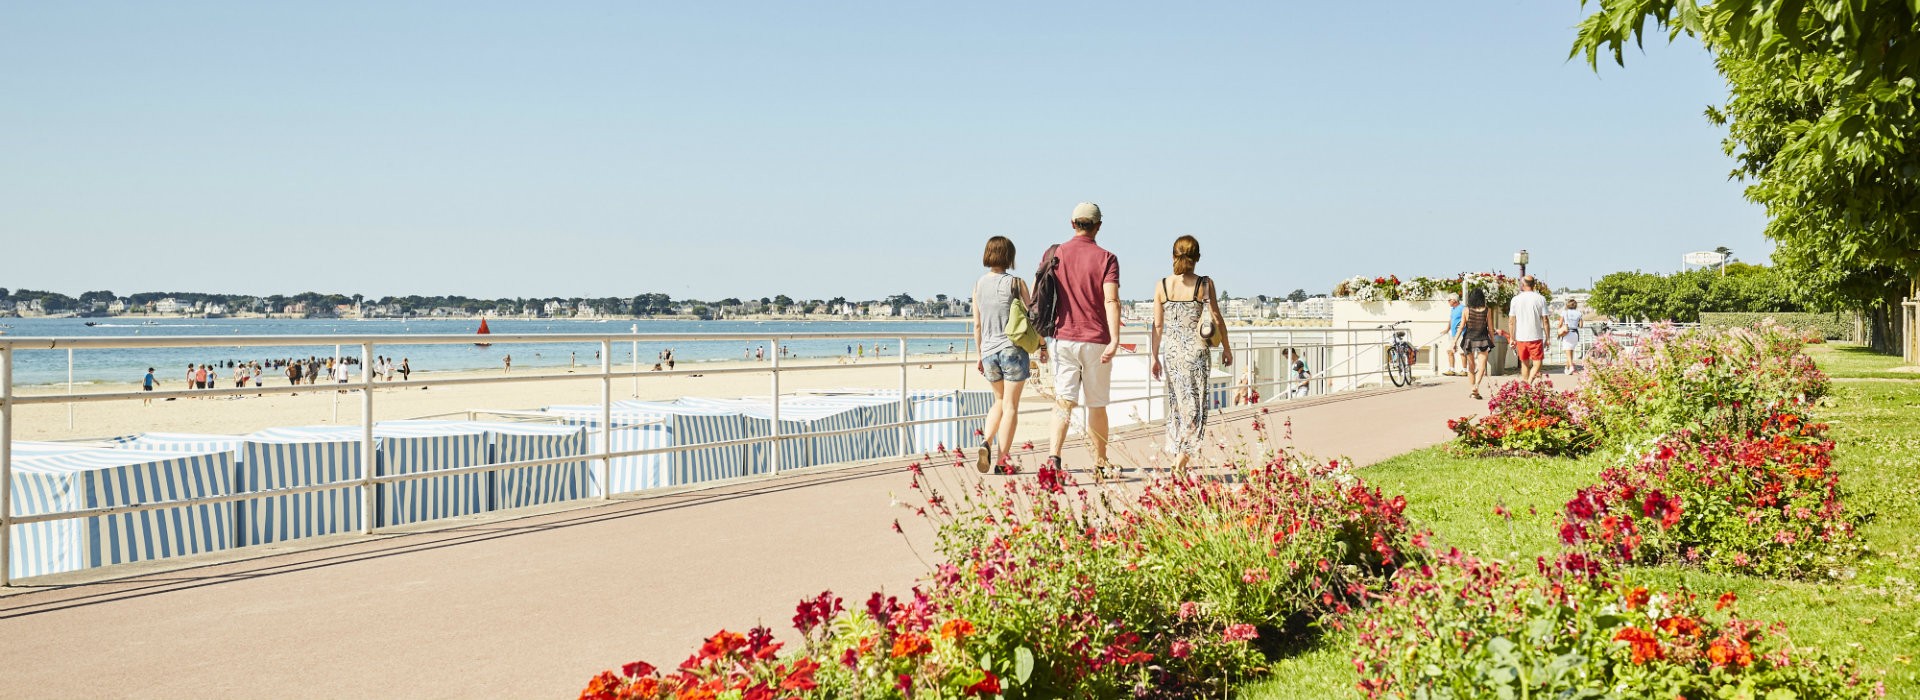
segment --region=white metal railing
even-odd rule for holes
[[[911,414],[910,368],[974,364],[971,333],[790,333],[624,334],[495,334],[484,337],[487,343],[597,343],[600,347],[598,373],[538,374],[434,378],[429,375],[401,384],[373,381],[374,345],[472,344],[473,335],[227,336],[36,338],[0,337],[0,586],[11,584],[12,526],[252,500],[361,487],[360,532],[370,534],[379,528],[375,485],[586,461],[597,462],[602,489],[595,497],[606,500],[625,493],[612,491],[611,467],[614,459],[763,443],[768,449],[767,473],[744,478],[774,477],[782,472],[781,444],[784,440],[897,430],[901,457],[913,453],[912,427],[965,420],[976,416],[946,416],[913,420]],[[359,478],[321,484],[22,516],[12,513],[13,437],[18,406],[238,395],[275,395],[314,391],[320,387],[359,394],[361,411],[359,456],[362,467]],[[766,436],[631,450],[614,450],[608,438],[595,453],[385,475],[375,473],[374,402],[379,391],[411,388],[599,380],[601,430],[612,430],[612,383],[615,379],[751,373],[765,373],[769,378],[771,428]],[[20,395],[14,385],[14,363],[18,352],[132,348],[310,346],[359,346],[360,373],[356,381],[331,384]],[[1312,358],[1317,371],[1306,381],[1289,375],[1291,369],[1276,363],[1276,379],[1248,383],[1252,388],[1307,384],[1314,395],[1358,388],[1366,377],[1381,378],[1385,345],[1393,329],[1245,328],[1228,331],[1236,356],[1235,377],[1247,361],[1288,347]],[[789,435],[781,433],[782,374],[860,370],[898,366],[900,397],[898,420],[886,424]],[[666,371],[618,370],[612,363],[613,342],[765,341],[770,352],[763,366],[676,369]],[[898,352],[890,363],[782,365],[781,342],[806,340],[897,342]],[[908,354],[909,340],[964,341],[968,348],[961,359],[912,359]],[[1144,395],[1114,400],[1112,405],[1146,402],[1151,423],[1153,402],[1167,398],[1149,378]],[[1144,332],[1130,331],[1122,335],[1145,344]],[[1051,406],[1017,411],[1023,414],[1049,413]],[[1298,398],[1289,389],[1268,400]],[[490,411],[505,418],[515,412]]]

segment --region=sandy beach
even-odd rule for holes
[[[295,395],[183,398],[174,401],[154,400],[149,406],[140,400],[101,401],[72,404],[72,428],[68,427],[68,405],[24,405],[17,408],[14,436],[16,440],[85,440],[148,432],[243,433],[276,426],[357,425],[361,422],[359,393],[331,391],[323,384]],[[532,410],[551,405],[598,404],[601,390],[599,379],[569,377],[598,370],[596,367],[516,369],[512,376],[552,376],[555,380],[530,383],[421,387],[422,380],[502,375],[500,370],[457,372],[414,372],[413,382],[382,383],[375,397],[375,420],[462,418],[470,410]],[[662,375],[613,380],[613,400],[671,400],[683,397],[732,398],[769,395],[770,376],[763,373]],[[782,372],[782,393],[854,388],[899,390],[899,366],[872,359],[859,363],[817,360],[783,360],[782,368],[836,366],[836,370]],[[911,389],[981,389],[986,385],[971,365],[909,365],[908,382]],[[679,371],[710,371],[766,366],[758,362],[727,361],[679,364]],[[140,390],[138,384],[95,384],[75,390],[83,394]],[[1025,416],[1021,428],[1022,439],[1046,429],[1045,416]],[[67,393],[64,386],[19,387],[22,396]],[[952,359],[954,355],[911,357],[917,363]],[[181,390],[180,380],[164,380],[160,390]],[[1030,389],[1022,407],[1038,406]],[[287,386],[283,378],[268,380],[268,386]]]

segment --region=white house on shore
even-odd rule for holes
[[[190,305],[183,303],[173,297],[168,297],[151,303],[149,307],[150,312],[160,314],[169,314],[184,313],[190,310]]]

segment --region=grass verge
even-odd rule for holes
[[[1742,615],[1784,621],[1797,645],[1853,651],[1870,677],[1885,680],[1889,698],[1920,697],[1920,382],[1847,381],[1843,379],[1920,379],[1920,375],[1885,371],[1900,361],[1850,347],[1809,348],[1818,363],[1839,380],[1821,415],[1832,427],[1850,507],[1872,514],[1859,533],[1870,552],[1858,561],[1836,564],[1827,579],[1796,582],[1711,573],[1680,566],[1645,568],[1637,573],[1662,585],[1680,584],[1708,596],[1731,590],[1740,595]],[[1418,526],[1432,529],[1438,542],[1486,555],[1525,559],[1557,551],[1557,512],[1577,488],[1592,483],[1608,457],[1596,455],[1583,459],[1475,459],[1432,448],[1397,457],[1367,469],[1366,477],[1388,494],[1404,494],[1409,502],[1408,515]],[[1277,663],[1269,680],[1241,688],[1236,697],[1260,700],[1358,697],[1349,655],[1351,635],[1333,632],[1313,649]]]

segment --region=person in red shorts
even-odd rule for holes
[[[1544,342],[1548,326],[1547,303],[1545,297],[1535,291],[1539,282],[1532,276],[1525,276],[1520,281],[1521,291],[1509,302],[1509,313],[1508,336],[1519,360],[1522,381],[1532,383],[1541,376],[1541,369],[1544,358]]]

